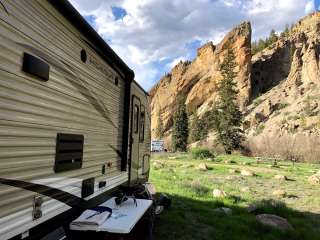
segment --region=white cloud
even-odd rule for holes
[[[305,13],[309,13],[315,11],[315,5],[314,0],[309,0],[305,7]]]
[[[290,24],[296,21],[311,9],[310,5],[313,1],[307,0],[196,0],[186,2],[185,0],[95,0],[71,0],[72,4],[84,15],[91,15],[95,17],[94,25],[99,33],[106,39],[111,40],[110,44],[115,50],[136,73],[136,80],[141,83],[147,90],[159,79],[154,78],[159,75],[159,71],[163,73],[166,69],[157,68],[155,63],[165,59],[172,63],[177,59],[186,59],[190,54],[190,49],[186,47],[186,44],[196,40],[203,42],[211,40],[216,43],[221,40],[224,34],[242,21],[251,21],[253,29],[253,37],[256,38],[267,35],[272,28],[278,31],[282,30],[286,23]],[[115,20],[111,10],[113,6],[124,8],[128,14],[121,19]]]

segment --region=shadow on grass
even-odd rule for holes
[[[205,201],[182,197],[177,195],[171,195],[172,201],[172,207],[159,216],[156,223],[155,234],[157,240],[175,240],[179,239],[188,240],[236,240],[291,240],[320,240],[320,215],[308,212],[301,212],[288,208],[285,203],[269,199],[254,203],[257,207],[253,213],[248,213],[246,208],[235,205],[226,205],[221,201]],[[294,229],[293,231],[282,232],[282,231],[262,226],[256,219],[256,214],[263,213],[274,214],[285,218],[290,222]],[[213,211],[219,207],[227,207],[232,209],[233,214],[229,216]]]

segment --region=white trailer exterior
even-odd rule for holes
[[[148,178],[150,151],[150,116],[148,95],[134,80],[134,74],[67,1],[59,0],[0,0],[0,11],[0,239],[20,238],[27,231],[31,238],[37,239],[46,232],[54,228],[56,224],[61,224],[72,219],[74,212],[92,205],[96,205],[107,199],[118,186],[145,182]]]

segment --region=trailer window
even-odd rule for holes
[[[140,122],[140,137],[139,135],[140,142],[143,142],[144,140],[145,124],[145,107],[143,106],[141,106]]]
[[[134,133],[138,133],[139,129],[139,107],[140,106],[136,105],[134,107]]]

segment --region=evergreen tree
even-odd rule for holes
[[[289,26],[289,24],[286,24],[285,27],[284,31],[282,32],[280,36],[283,37],[287,37],[288,36],[290,31]]]
[[[172,147],[173,151],[185,151],[187,150],[188,132],[188,118],[185,103],[185,99],[183,98],[179,98],[178,100],[177,107],[174,114],[173,118],[172,139]]]
[[[223,146],[227,154],[230,154],[234,149],[238,149],[241,145],[241,143],[244,139],[243,134],[241,127],[243,118],[241,113],[237,104],[237,95],[236,84],[234,80],[236,76],[236,74],[234,70],[236,66],[235,57],[233,50],[229,47],[226,54],[224,60],[220,66],[220,70],[223,78],[219,84],[218,89],[218,98],[215,104],[213,111],[213,127],[217,134],[217,139]]]
[[[270,33],[270,35],[268,39],[267,40],[267,46],[269,46],[278,40],[278,37],[275,30],[273,28]]]
[[[208,127],[203,119],[198,117],[197,113],[198,112],[194,111],[192,124],[191,127],[191,139],[193,142],[205,139],[207,137],[208,131]]]
[[[162,139],[164,134],[164,132],[163,123],[161,118],[160,109],[159,110],[157,113],[157,122],[156,135],[158,139]]]

